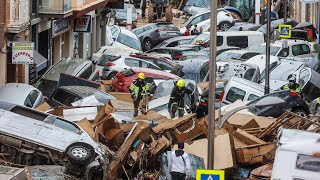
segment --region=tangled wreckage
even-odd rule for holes
[[[43,178],[60,175],[84,179],[171,179],[167,165],[167,160],[172,149],[177,142],[183,142],[187,143],[186,149],[192,162],[192,175],[195,179],[196,169],[205,168],[205,161],[207,154],[204,150],[207,145],[208,125],[207,117],[197,119],[195,113],[175,120],[169,119],[153,111],[149,111],[146,115],[141,115],[135,118],[131,118],[133,108],[131,103],[114,99],[104,106],[76,107],[58,107],[52,108],[45,103],[36,109],[32,109],[0,101],[0,140],[1,144],[0,155],[0,164],[14,168],[24,168],[23,172],[26,178],[38,177]],[[215,130],[215,169],[226,169],[226,176],[232,179],[259,179],[268,172],[266,177],[270,178],[277,145],[277,133],[283,128],[316,132],[320,131],[320,126],[315,117],[305,118],[290,112],[286,112],[276,119],[237,113],[229,118],[221,130]],[[58,173],[52,173],[56,168]]]

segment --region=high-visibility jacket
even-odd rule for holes
[[[149,87],[147,83],[144,81],[140,82],[139,80],[135,80],[131,85],[129,89],[130,93],[135,96],[138,97],[143,96],[149,91]]]
[[[283,86],[282,89],[285,90],[290,90],[291,92],[295,92],[300,94],[302,90],[302,89],[301,85],[297,85],[299,86],[295,89],[291,89],[289,88],[289,84],[287,84]]]

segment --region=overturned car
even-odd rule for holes
[[[30,166],[35,165],[63,165],[68,169],[68,173],[81,178],[82,179],[106,179],[107,175],[108,158],[104,147],[96,142],[80,127],[76,124],[52,115],[28,108],[1,101],[0,102],[0,153],[4,153],[9,157],[8,160],[14,163],[26,165]]]

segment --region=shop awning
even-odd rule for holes
[[[74,9],[73,10],[73,15],[76,17],[80,17],[90,12],[104,7],[108,2],[108,0],[97,0],[91,3],[86,4],[78,8]]]
[[[38,72],[42,70],[47,67],[47,62],[49,61],[38,52],[35,49],[33,53],[34,61],[35,65],[36,63],[36,72]]]

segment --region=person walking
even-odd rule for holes
[[[149,93],[149,87],[147,83],[144,81],[145,77],[144,73],[140,72],[137,77],[138,77],[131,85],[129,89],[129,91],[131,94],[131,98],[133,99],[134,107],[134,117],[138,116],[138,111],[140,102],[145,95],[146,97]],[[147,106],[144,104],[142,104],[142,106]]]
[[[142,13],[142,19],[145,19],[145,14],[147,3],[147,1],[145,0],[141,0],[140,5],[140,6]]]
[[[184,100],[185,94],[189,94],[192,95],[193,93],[192,91],[186,88],[185,87],[185,82],[183,79],[179,79],[172,90],[168,106],[168,110],[170,113],[171,118],[175,118],[177,109],[178,111],[179,117],[183,117],[184,115],[184,109],[185,105],[184,104]]]
[[[191,32],[191,35],[199,35],[199,31],[197,29],[197,25],[195,23],[194,28]]]
[[[190,29],[192,28],[189,26],[185,27],[187,28],[184,34],[184,36],[190,36],[191,34]]]
[[[185,177],[190,177],[190,161],[188,157],[188,154],[183,151],[184,147],[184,143],[178,143],[178,150],[172,151],[171,154],[171,159],[169,159],[168,164],[169,170],[172,180],[184,180],[187,178]]]

